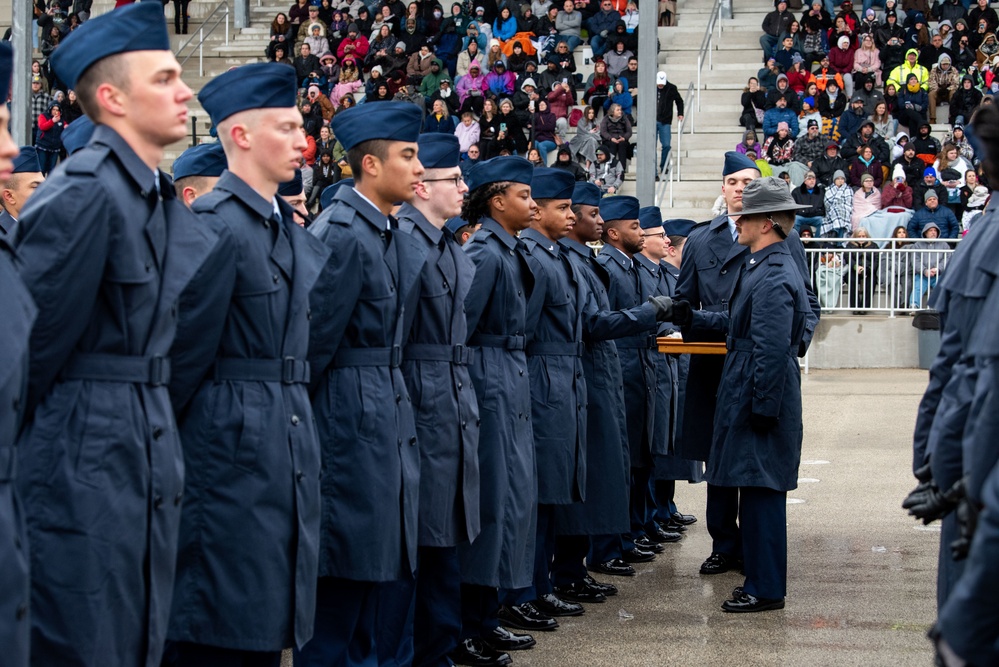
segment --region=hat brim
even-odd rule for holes
[[[795,211],[809,208],[809,205],[799,205],[793,202],[783,203],[776,203],[772,205],[761,206],[745,208],[737,214],[739,216],[752,215],[764,213],[771,213],[785,211]]]

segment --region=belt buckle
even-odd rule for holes
[[[460,344],[453,346],[452,362],[457,365],[463,365],[468,363],[468,349],[465,345]]]
[[[170,379],[170,367],[168,357],[157,355],[149,358],[149,380],[148,384],[152,386],[162,386],[168,383]]]
[[[281,382],[284,384],[293,384],[295,381],[295,366],[296,358],[289,356],[282,359],[281,378]]]
[[[402,350],[401,346],[397,345],[393,345],[390,349],[390,358],[389,363],[390,367],[395,368],[399,367],[401,365],[402,357]]]
[[[514,335],[507,338],[507,343],[506,348],[509,350],[526,350],[525,337],[520,335]]]
[[[585,350],[585,345],[581,340],[576,343],[577,348],[576,353],[577,356],[580,357],[584,356]]]

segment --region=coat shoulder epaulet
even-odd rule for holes
[[[110,151],[108,147],[98,144],[96,144],[79,151],[71,156],[66,162],[65,170],[67,174],[78,175],[96,175],[98,169],[107,157]]]

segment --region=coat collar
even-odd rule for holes
[[[433,245],[440,246],[443,238],[443,231],[432,224],[418,209],[407,202],[403,204],[395,217],[400,220],[406,219],[412,221],[415,230],[419,230]]]
[[[123,166],[124,170],[138,187],[143,196],[147,195],[152,189],[156,187],[154,170],[144,163],[130,146],[116,131],[105,125],[97,124],[89,145],[98,144],[104,145],[113,153]]]
[[[613,246],[606,244],[600,249],[600,255],[604,256],[620,265],[620,266],[626,270],[631,269],[634,264],[633,260],[620,250]]]
[[[238,176],[226,169],[215,186],[215,189],[227,192],[240,201],[258,216],[266,220],[272,219],[274,212],[273,203],[265,199]]]
[[[481,229],[489,232],[499,240],[504,245],[511,250],[515,249],[519,242],[517,238],[509,234],[498,222],[493,219],[485,216],[482,220]]]
[[[747,270],[752,270],[762,264],[766,263],[764,260],[773,255],[790,255],[787,245],[785,241],[782,241],[772,244],[754,253],[746,255],[746,266]]]
[[[661,267],[659,263],[655,262],[641,253],[637,253],[634,257],[636,264],[645,268],[654,276],[658,276]]]
[[[559,256],[559,246],[557,242],[553,241],[534,229],[526,229],[519,235],[522,240],[528,239],[533,241],[555,258]]]
[[[594,255],[592,249],[588,246],[584,244],[568,238],[563,238],[558,242],[561,246],[568,250],[576,253],[587,259],[593,259]]]

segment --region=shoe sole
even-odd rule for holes
[[[492,642],[482,640],[488,647],[496,651],[503,653],[511,651],[526,650],[533,648],[536,644],[536,640],[532,639],[529,643],[525,643],[517,646],[499,646]]]
[[[527,631],[528,632],[542,632],[553,631],[559,627],[558,623],[556,620],[553,625],[544,627],[529,627],[525,624],[524,624],[504,618],[499,618],[499,622],[503,627]]]
[[[568,612],[564,612],[541,610],[545,614],[554,618],[560,618],[581,616],[585,613],[585,609],[582,608],[577,611]]]
[[[729,613],[754,613],[775,610],[780,610],[785,608],[785,604],[784,600],[779,602],[773,603],[752,608],[728,608],[723,604],[721,607],[724,612]]]
[[[577,596],[561,592],[557,595],[563,600],[569,601],[581,604],[601,604],[606,602],[606,596],[602,599],[584,599],[579,596]]]
[[[615,572],[604,570],[594,568],[594,571],[598,572],[605,575],[612,576],[616,576],[631,577],[636,576],[636,571],[626,572]]]

